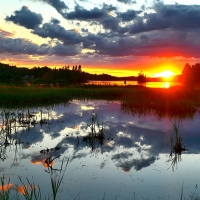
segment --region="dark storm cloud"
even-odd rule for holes
[[[64,44],[69,45],[77,44],[81,42],[82,40],[82,36],[74,30],[67,30],[64,28],[59,24],[59,20],[53,19],[52,18],[51,22],[42,24],[42,27],[35,29],[32,33],[44,38],[48,38],[48,37],[52,39],[57,39],[63,42]]]
[[[129,4],[134,3],[135,5],[136,1],[132,0],[117,0],[117,1],[122,3]]]
[[[156,161],[156,157],[152,156],[152,157],[146,159],[142,158],[143,159],[139,159],[125,160],[124,162],[124,159],[120,160],[118,160],[118,164],[117,162],[116,166],[121,168],[125,171],[130,171],[133,166],[135,170],[138,171],[146,167],[148,167]]]
[[[63,1],[57,0],[43,0],[52,6],[60,13],[61,13],[65,10],[69,8],[68,7]]]
[[[15,39],[9,38],[0,37],[0,53],[4,53],[21,54],[34,54],[43,55],[48,54],[48,47],[44,45],[39,45],[35,44],[30,41],[24,39],[18,38]]]
[[[77,45],[69,46],[64,45],[58,42],[55,47],[54,45],[51,49],[51,50],[50,54],[54,55],[63,56],[71,56],[76,55],[80,53],[81,53],[81,48],[78,46]]]
[[[50,5],[55,8],[58,12],[58,13],[62,14],[64,12],[68,9],[68,7],[63,1],[59,0],[28,0],[31,1],[35,1],[36,2],[37,1],[46,3]]]
[[[72,46],[66,46],[58,42],[57,41],[56,45],[52,46],[48,44],[44,44],[40,45],[35,44],[30,41],[24,39],[18,38],[15,39],[2,37],[0,35],[0,53],[9,53],[17,55],[21,54],[36,55],[49,55],[66,56],[70,56],[79,54],[81,50],[79,46],[76,45]]]
[[[96,20],[102,18],[104,16],[106,16],[108,11],[104,9],[100,9],[96,7],[91,10],[87,10],[84,8],[78,5],[76,5],[75,10],[71,12],[64,14],[63,17],[67,19],[74,20]]]
[[[129,35],[122,37],[118,35],[111,37],[109,35],[111,34],[97,35],[88,35],[87,40],[86,37],[83,46],[94,50],[99,54],[113,57],[134,55],[137,56],[147,56],[145,55],[152,56],[163,57],[163,56],[167,57],[180,56],[190,57],[195,56],[199,57],[198,51],[198,47],[200,44],[200,40],[198,36],[200,34],[200,30],[196,32],[174,31],[167,30],[165,31],[156,31],[144,34],[145,33],[136,35],[138,36],[132,37]]]
[[[34,29],[40,25],[42,23],[43,19],[41,15],[31,11],[25,6],[24,6],[20,9],[22,10],[16,11],[15,10],[14,15],[8,16],[4,19],[7,21],[10,21],[14,23],[15,24],[26,27],[28,29]]]
[[[118,13],[118,17],[121,18],[122,21],[131,21],[135,19],[140,12],[141,11],[130,10],[125,11],[127,12]]]
[[[142,17],[138,17],[135,21],[135,22],[130,28],[129,33],[131,34],[135,34],[143,32],[151,31],[155,30],[172,29],[180,30],[195,29],[200,28],[200,6],[194,5],[181,5],[177,4],[173,5],[164,5],[163,3],[159,3],[154,6],[155,13],[146,14]]]
[[[108,29],[112,31],[117,31],[119,28],[119,22],[121,21],[117,20],[119,19],[111,16],[109,16],[105,18],[101,21],[101,23],[104,29]]]

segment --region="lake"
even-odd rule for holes
[[[86,84],[104,85],[117,85],[121,86],[130,85],[138,85],[145,86],[151,88],[168,88],[174,86],[179,86],[182,84],[179,82],[154,82],[140,83],[139,85],[137,81],[126,81],[126,84],[124,84],[124,81],[91,81],[93,80],[89,81]]]
[[[58,194],[58,200],[75,199],[89,199],[96,200],[101,199],[112,200],[116,199],[120,200],[129,199],[139,200],[148,199],[164,199],[174,200],[181,199],[181,194],[186,199],[200,199],[200,180],[199,176],[200,156],[200,116],[198,112],[189,118],[160,117],[150,113],[144,113],[139,116],[137,114],[123,111],[120,101],[82,101],[74,100],[68,103],[56,105],[47,107],[27,108],[12,110],[1,109],[0,126],[1,126],[0,143],[0,173],[2,178],[4,175],[4,183],[8,184],[10,177],[11,196],[18,194],[20,199],[24,199],[21,194],[23,190],[22,183],[27,184],[27,179],[33,184],[36,190],[41,189],[42,199],[52,194],[50,175],[48,168],[48,163],[56,175],[64,173]],[[178,132],[186,151],[181,152],[181,154],[171,154],[170,144],[169,146],[170,137],[175,135],[172,125],[176,125]],[[59,171],[63,161],[67,166],[66,170]],[[96,136],[95,133],[104,133]],[[50,164],[46,161],[51,160]],[[93,137],[90,133],[94,133]],[[26,187],[30,189],[30,185]]]

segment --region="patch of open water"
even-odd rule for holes
[[[90,199],[94,200],[101,199],[134,199],[138,200],[147,199],[166,199],[175,200],[180,199],[182,188],[185,199],[200,199],[200,178],[198,174],[200,166],[200,117],[197,112],[192,118],[183,119],[171,118],[159,118],[153,114],[141,117],[125,113],[120,108],[120,102],[96,101],[78,101],[74,100],[68,104],[61,104],[53,107],[25,109],[16,111],[10,111],[6,118],[3,109],[0,121],[1,128],[0,141],[0,176],[5,176],[5,184],[10,177],[11,189],[11,196],[16,194],[17,186],[22,185],[19,179],[19,175],[26,184],[26,178],[31,181],[34,180],[35,185],[39,185],[43,197],[52,194],[50,176],[47,172],[47,166],[45,162],[48,157],[57,158],[53,160],[52,164],[53,169],[59,169],[64,159],[65,163],[69,160],[58,194],[58,200],[73,199]],[[175,122],[179,128],[179,134],[184,145],[188,150],[179,155],[175,156],[174,154],[170,157],[171,150],[167,144],[174,133],[173,128]],[[19,119],[22,113],[24,113],[23,120],[32,112],[32,121],[28,122],[24,121],[24,127],[14,122],[13,118]],[[98,132],[102,130],[102,126],[106,137],[96,138],[89,137],[91,132]],[[5,124],[8,117],[12,123],[5,129]],[[22,199],[22,195],[18,195]]]

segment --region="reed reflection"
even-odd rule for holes
[[[121,101],[121,109],[125,112],[131,112],[134,116],[134,114],[145,115],[151,113],[156,115],[160,118],[166,117],[173,118],[178,118],[182,119],[187,118],[192,118],[197,111],[199,111],[199,103],[198,97],[195,91],[185,87],[175,87],[163,89],[155,88],[154,89],[146,88],[142,87],[132,92],[125,94]]]
[[[6,152],[8,148],[14,152],[14,157],[12,166],[16,165],[18,161],[17,155],[18,156],[20,150],[22,150],[22,147],[29,148],[31,144],[35,141],[32,138],[32,141],[28,141],[28,136],[27,138],[29,131],[37,125],[35,124],[40,124],[41,128],[44,128],[44,124],[49,124],[49,118],[44,117],[43,111],[39,111],[39,116],[38,118],[38,113],[34,111],[30,111],[30,109],[18,109],[14,110],[10,109],[2,109],[0,113],[0,128],[1,126],[0,133],[0,158],[3,162],[7,157]],[[46,115],[49,116],[49,114]]]
[[[178,162],[182,161],[181,156],[181,155],[183,151],[187,151],[188,149],[187,150],[183,144],[182,139],[179,134],[179,124],[178,122],[174,122],[173,126],[173,130],[175,134],[175,137],[174,135],[170,137],[170,141],[168,142],[168,146],[171,150],[169,157],[168,163],[171,163],[172,170],[174,171],[175,167],[177,167],[178,163]]]
[[[104,126],[103,121],[102,121],[100,125],[98,114],[97,116],[97,114],[93,112],[91,118],[91,124],[87,125],[87,128],[85,129],[89,129],[89,132],[87,136],[83,136],[83,142],[85,142],[91,149],[91,151],[93,151],[101,146],[102,147],[104,143],[105,140],[110,141],[108,140],[113,140],[111,136],[106,130]]]

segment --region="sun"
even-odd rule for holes
[[[167,78],[171,78],[171,76],[175,75],[172,71],[168,70],[166,70],[159,73],[157,73],[153,76],[156,77],[160,77]]]

